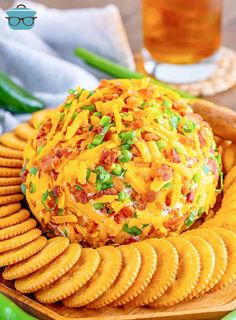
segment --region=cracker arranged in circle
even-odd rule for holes
[[[46,246],[39,252],[33,256],[23,261],[18,263],[11,266],[6,267],[3,273],[3,278],[6,280],[11,280],[21,278],[26,276],[38,270],[48,264],[61,254],[68,248],[69,244],[69,239],[64,237],[60,237],[58,236],[47,241]]]
[[[112,246],[104,246],[96,249],[100,255],[100,263],[97,270],[92,278],[84,286],[71,296],[63,300],[63,304],[68,307],[80,307],[90,303],[96,299],[100,296],[113,284],[117,277],[119,273],[121,268],[122,260],[120,251],[116,248]]]
[[[224,192],[227,191],[234,181],[236,177],[236,165],[234,165],[229,171],[226,175],[224,179],[224,186],[223,188]]]
[[[45,110],[41,110],[33,113],[32,116],[29,121],[31,125],[35,128],[37,128],[39,124],[45,120],[54,110],[52,109],[43,109]]]
[[[27,141],[29,137],[31,137],[34,133],[35,131],[32,126],[28,123],[22,123],[16,127],[14,131],[15,135],[19,138],[25,141]]]
[[[23,293],[29,293],[34,292],[54,282],[61,277],[71,269],[76,263],[79,259],[81,252],[81,246],[76,243],[71,243],[66,250],[55,259],[47,265],[41,268],[35,272],[22,278],[15,280],[15,288],[19,291]]]
[[[155,301],[171,286],[175,279],[177,273],[179,262],[178,254],[175,248],[171,243],[164,239],[149,239],[144,242],[151,245],[155,249],[157,256],[157,262],[156,269],[152,278],[149,284],[137,297],[130,301],[127,305],[131,307],[135,307],[147,305]]]
[[[220,213],[215,216],[215,217],[204,222],[201,226],[201,228],[205,228],[220,227],[236,232],[236,215],[233,215],[225,213]]]
[[[36,227],[37,223],[35,219],[30,218],[30,219],[27,220],[23,222],[0,230],[0,240],[3,240],[11,238],[22,234]]]
[[[16,194],[21,192],[21,188],[20,185],[15,185],[17,186],[0,186],[0,195],[5,195]]]
[[[201,294],[205,293],[209,291],[219,282],[226,270],[228,261],[228,255],[227,250],[225,244],[223,240],[220,236],[210,229],[206,228],[199,228],[201,229],[197,229],[186,232],[186,234],[190,233],[198,236],[206,240],[212,246],[215,253],[215,266],[213,274],[208,284],[205,289],[201,292]]]
[[[5,158],[22,159],[23,159],[23,152],[18,150],[13,149],[2,145],[1,143],[0,145],[0,156]]]
[[[100,262],[100,256],[97,250],[90,248],[83,248],[82,252],[78,262],[74,265],[70,271],[60,278],[55,282],[48,286],[35,292],[35,296],[38,301],[42,303],[50,304],[66,298],[73,294],[81,288],[89,281],[96,271]]]
[[[215,264],[215,253],[211,245],[207,241],[200,237],[189,233],[182,236],[186,239],[188,240],[194,245],[198,252],[200,256],[201,266],[200,276],[198,281],[193,291],[189,297],[187,299],[191,299],[201,294],[201,293],[207,286],[210,281],[212,276],[214,272]]]
[[[21,169],[17,168],[10,168],[4,167],[0,167],[0,177],[20,177],[20,173]]]
[[[139,272],[135,281],[127,291],[119,298],[114,301],[113,305],[115,306],[119,306],[127,303],[134,299],[136,297],[147,287],[151,280],[153,276],[156,269],[157,263],[157,254],[154,248],[149,244],[146,242],[142,241],[140,242],[135,243],[131,244],[134,245],[139,251],[141,255],[141,266]]]
[[[153,307],[157,307],[160,308],[174,305],[182,301],[188,297],[193,291],[198,281],[200,273],[201,267],[200,258],[198,253],[196,249],[193,244],[189,241],[181,237],[178,236],[174,237],[168,237],[167,239],[176,249],[178,253],[179,257],[179,265],[177,275],[175,280],[171,286],[164,293],[164,294],[153,303],[149,304]]]
[[[214,291],[225,287],[232,283],[236,278],[236,233],[232,231],[224,229],[225,228],[218,228],[214,227],[212,230],[218,234],[223,240],[226,246],[226,247],[228,254],[228,261],[227,266],[225,272],[218,283],[216,285],[212,290]]]
[[[118,276],[113,284],[107,289],[105,293],[85,307],[93,309],[98,309],[103,307],[113,302],[117,299],[128,290],[135,281],[139,272],[141,264],[141,255],[139,251],[135,246],[129,245],[123,245],[118,247],[121,253],[122,259],[122,263],[121,270]]]
[[[224,168],[226,172],[230,172],[229,171],[236,163],[236,145],[232,143],[228,147],[223,150],[222,156],[222,160]]]
[[[22,182],[21,177],[0,177],[0,186],[3,187],[1,186],[6,186],[21,185]]]
[[[7,167],[18,168],[22,168],[23,160],[17,159],[8,158],[0,157],[0,167]]]
[[[13,214],[3,218],[0,218],[0,229],[6,228],[11,226],[16,225],[24,221],[30,217],[30,213],[29,211],[25,209],[21,209],[21,210]]]
[[[0,196],[0,206],[6,205],[9,204],[18,202],[23,200],[24,198],[24,194],[20,193],[19,193],[17,194],[16,194]]]
[[[15,249],[24,245],[34,240],[40,236],[41,236],[42,232],[40,229],[36,228],[35,228],[21,235],[8,239],[1,241],[0,242],[0,253],[5,252],[10,250]]]
[[[19,211],[21,208],[21,203],[13,203],[11,204],[10,204],[3,206],[0,207],[0,218],[3,218],[4,217],[12,214]]]
[[[0,136],[0,143],[5,146],[13,149],[23,151],[26,144],[26,142],[22,140],[17,137],[16,136],[13,132],[7,132]]]
[[[31,242],[18,248],[5,252],[1,253],[0,256],[0,267],[1,267],[14,264],[24,260],[30,257],[38,252],[46,245],[47,241],[46,237],[40,236]]]

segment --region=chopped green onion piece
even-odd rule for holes
[[[163,103],[164,106],[168,107],[172,107],[172,104],[174,104],[170,101],[165,99]]]
[[[76,90],[74,89],[69,89],[68,92],[70,94],[72,94],[76,92]]]
[[[205,211],[203,207],[201,207],[198,211],[198,217],[201,217],[204,212]]]
[[[115,167],[112,171],[113,174],[117,176],[121,176],[124,171],[122,167],[118,164],[115,164]]]
[[[103,190],[113,187],[113,184],[112,177],[102,166],[98,166],[95,170],[96,175],[97,173],[96,184],[96,189],[100,191]]]
[[[42,202],[45,202],[47,199],[49,195],[49,191],[47,189],[45,193],[43,193],[42,198]]]
[[[64,209],[60,208],[58,211],[57,215],[60,216],[62,216],[64,212]]]
[[[124,144],[120,146],[121,151],[126,150],[130,150],[131,149],[131,145],[129,144]]]
[[[172,183],[171,182],[167,182],[161,189],[163,190],[168,189],[172,187]]]
[[[104,204],[103,203],[99,203],[97,202],[98,203],[93,203],[93,208],[96,210],[100,210],[104,208]]]
[[[103,126],[104,127],[108,125],[111,120],[112,119],[108,116],[104,115],[101,119],[100,122],[100,126]]]
[[[143,101],[140,105],[140,109],[144,110],[144,108],[146,104],[147,103]]]
[[[84,106],[80,109],[84,110],[95,111],[96,110],[94,105],[87,105],[89,106]]]
[[[26,185],[22,183],[20,187],[23,194],[24,193],[25,195],[26,191]]]
[[[122,140],[123,144],[124,144],[129,141],[132,141],[136,136],[136,132],[134,131],[124,131],[126,132],[121,132],[119,135],[119,136]]]
[[[193,181],[196,183],[200,183],[201,179],[201,173],[200,172],[196,172],[193,176]]]
[[[71,118],[72,118],[73,121],[78,115],[78,112],[74,112]]]
[[[177,129],[181,118],[179,116],[175,115],[174,115],[169,119],[169,123],[172,129]]]
[[[197,215],[198,211],[196,210],[195,210],[191,212],[189,216],[185,221],[185,225],[188,227],[190,227],[195,221],[195,219]]]
[[[123,226],[122,231],[123,231],[131,235],[135,236],[139,236],[142,232],[142,230],[135,226],[129,227],[127,223],[126,222]]]
[[[118,193],[118,195],[119,201],[123,202],[127,199],[129,199],[129,195],[126,193],[122,191]]]
[[[87,170],[86,180],[89,180],[90,176],[91,176],[92,170],[90,169]]]
[[[210,172],[210,168],[206,165],[203,165],[203,170],[205,174],[208,174]]]
[[[157,146],[160,151],[163,149],[164,149],[165,145],[163,142],[164,141],[159,140],[155,142]]]
[[[89,90],[89,94],[88,97],[91,97],[94,93],[95,92],[91,90],[90,92]]]
[[[169,108],[167,108],[164,110],[164,114],[168,116],[169,117],[170,117],[174,114],[173,113]]]
[[[80,191],[83,190],[81,186],[79,185],[75,185],[75,189]]]
[[[63,229],[63,233],[65,237],[68,237],[69,233],[67,229]]]
[[[102,113],[100,112],[94,112],[93,115],[99,117],[100,117]]]
[[[45,146],[41,146],[37,148],[37,154],[40,154],[44,147]]]
[[[125,163],[129,162],[132,158],[132,153],[130,151],[126,150],[122,150],[122,154],[120,155],[118,159],[119,159],[120,162]]]
[[[183,131],[188,133],[192,133],[196,127],[196,123],[190,119],[187,119],[185,122],[184,126],[183,127]]]
[[[35,167],[31,167],[29,171],[31,173],[29,174],[36,175],[38,171],[39,170]]]
[[[59,121],[63,121],[63,120],[65,116],[66,115],[62,112],[61,112],[59,117]]]
[[[94,140],[93,138],[92,144],[93,146],[97,146],[101,144],[103,142],[104,136],[102,135],[95,135]]]
[[[29,189],[31,194],[36,192],[36,185],[34,184],[30,181],[29,185]]]
[[[64,104],[64,108],[69,109],[72,103],[72,99],[70,102]]]

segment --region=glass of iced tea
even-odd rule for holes
[[[142,13],[143,27],[144,47],[145,67],[148,72],[152,73],[160,79],[165,81],[178,83],[198,81],[207,78],[212,71],[212,62],[217,58],[217,54],[221,41],[221,20],[223,0],[142,0]]]

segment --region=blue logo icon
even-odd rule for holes
[[[9,15],[5,18],[8,19],[8,24],[11,29],[18,30],[28,30],[32,28],[33,28],[36,17],[36,12],[22,4],[21,4],[14,8],[7,11],[7,15]]]

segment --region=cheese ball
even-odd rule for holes
[[[211,128],[200,116],[194,113],[186,100],[181,99],[176,92],[159,85],[154,84],[152,80],[145,78],[140,80],[130,79],[102,80],[97,88],[93,91],[84,90],[79,87],[75,90],[69,90],[69,95],[64,103],[52,112],[47,117],[37,128],[34,136],[28,140],[24,153],[24,167],[22,171],[22,187],[31,210],[40,223],[48,236],[64,235],[74,242],[79,242],[86,246],[97,247],[106,244],[124,244],[154,237],[165,237],[171,232],[179,233],[192,225],[200,217],[207,214],[214,205],[220,188],[221,166],[221,158],[216,146]]]

